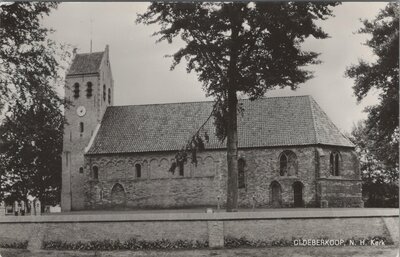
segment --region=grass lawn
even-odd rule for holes
[[[243,256],[248,257],[321,257],[325,256],[330,257],[394,257],[398,256],[399,247],[393,246],[364,246],[326,247],[293,247],[253,248],[229,249],[207,250],[190,250],[168,251],[104,251],[100,252],[88,251],[39,251],[31,252],[27,250],[7,249],[0,249],[0,253],[1,257],[86,257],[125,257],[132,256],[137,257],[141,256],[148,257],[170,257],[174,256],[181,257],[202,257],[204,256],[229,257]]]

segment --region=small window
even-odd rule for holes
[[[108,92],[108,103],[111,104],[111,90],[109,87]]]
[[[179,162],[178,164],[179,172],[179,176],[184,176],[184,163],[183,162]]]
[[[80,122],[80,127],[79,125],[80,129],[80,133],[83,133],[84,131],[84,123],[82,122]]]
[[[330,167],[331,175],[334,176],[339,176],[340,160],[340,153],[335,151],[330,154]]]
[[[141,178],[141,165],[140,164],[136,164],[135,166],[136,178]]]
[[[246,187],[245,180],[245,163],[244,159],[240,158],[238,161],[238,188],[244,188]]]
[[[92,95],[92,90],[93,92],[92,83],[90,81],[88,82],[87,83],[86,95],[89,99]]]
[[[79,169],[79,173],[81,173],[82,174],[84,170],[83,171],[83,167],[80,167]]]
[[[105,103],[106,99],[106,86],[104,83],[103,88],[103,100]]]
[[[74,86],[74,91],[73,89],[74,94],[74,98],[78,98],[80,94],[80,90],[79,86],[80,87],[79,83],[75,83]]]
[[[97,166],[93,166],[92,171],[93,169],[93,179],[98,180],[98,167]]]

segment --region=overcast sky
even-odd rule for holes
[[[206,99],[200,83],[196,80],[196,74],[186,74],[185,65],[178,66],[174,71],[170,71],[171,60],[163,55],[174,53],[181,46],[178,42],[171,45],[164,43],[155,44],[156,39],[150,35],[157,30],[157,26],[147,26],[135,23],[137,13],[144,13],[149,3],[81,3],[71,2],[63,3],[44,20],[45,25],[57,30],[52,37],[61,43],[67,43],[77,47],[79,53],[90,52],[90,37],[93,41],[93,51],[103,51],[107,43],[110,47],[110,56],[114,82],[114,105],[123,105],[213,100]],[[361,26],[360,18],[373,19],[380,9],[384,7],[387,3],[379,3],[364,2],[350,3],[346,2],[334,9],[335,17],[318,23],[331,37],[323,40],[310,39],[305,42],[304,49],[320,52],[320,59],[323,63],[309,68],[315,71],[315,78],[302,85],[297,91],[285,90],[268,91],[267,96],[311,95],[339,128],[344,132],[350,132],[354,123],[367,116],[362,111],[365,106],[376,103],[377,94],[371,94],[358,105],[352,89],[353,81],[343,76],[347,66],[357,63],[358,59],[373,60],[374,58],[369,48],[361,44],[368,38],[355,33]]]

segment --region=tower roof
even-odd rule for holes
[[[105,52],[101,52],[85,53],[80,54],[76,54],[73,60],[67,75],[76,75],[89,74],[98,73],[101,63],[103,56]]]
[[[192,102],[188,103],[155,104],[149,105],[113,106],[108,107],[104,116],[99,130],[87,154],[99,154],[145,152],[180,150],[210,115],[212,108],[212,102]],[[314,145],[331,145],[349,147],[355,147],[338,129],[313,99],[309,96],[298,96],[294,97],[279,97],[263,98],[255,101],[245,100],[238,101],[244,108],[243,113],[238,115],[238,128],[239,148]],[[226,147],[224,143],[220,143],[215,136],[215,127],[211,118],[204,127],[210,138],[209,142],[205,145],[206,149],[222,149]]]

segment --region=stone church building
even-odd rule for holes
[[[203,129],[211,136],[205,151],[198,153],[198,164],[194,165],[189,161],[171,174],[169,169],[177,151],[181,149],[207,118],[212,110],[212,102],[197,102],[120,106],[114,106],[113,97],[114,86],[107,46],[103,52],[76,54],[66,76],[65,96],[74,104],[64,111],[68,123],[64,127],[62,186],[62,211],[89,209],[125,208],[135,209],[150,208],[171,208],[216,207],[219,202],[223,206],[226,200],[227,174],[226,151],[225,144],[219,142],[214,135],[215,129],[212,118]],[[341,133],[311,96],[263,98],[257,101],[239,100],[245,111],[238,116],[239,156],[239,206],[268,208],[281,207],[355,207],[362,206],[359,164],[352,143]]]

